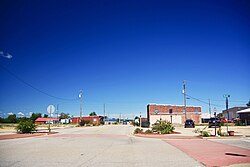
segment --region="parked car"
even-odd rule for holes
[[[190,127],[191,128],[195,128],[195,125],[193,120],[191,119],[187,119],[185,122],[185,126],[183,127],[187,128]]]
[[[209,126],[209,128],[213,127],[217,126],[215,127],[220,127],[221,125],[220,126],[220,122],[219,118],[210,118],[209,122],[208,120]]]
[[[234,121],[232,120],[228,120],[228,121],[224,119],[220,120],[220,122],[225,123],[234,123]]]

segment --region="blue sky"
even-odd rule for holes
[[[246,0],[190,1],[72,1],[59,0],[11,1],[5,0],[0,2],[0,19],[1,23],[0,32],[0,51],[11,54],[13,58],[8,60],[0,56],[0,64],[27,83],[40,90],[54,96],[69,99],[77,98],[79,90],[83,89],[84,94],[83,101],[83,112],[85,116],[93,111],[103,115],[103,104],[106,103],[106,112],[110,114],[123,114],[138,115],[139,112],[146,113],[146,104],[151,103],[172,104],[183,105],[182,84],[183,80],[187,80],[187,94],[207,102],[209,97],[219,112],[225,108],[225,100],[222,94],[231,94],[229,106],[244,106],[250,98],[250,77],[249,73],[250,47],[250,3]],[[0,112],[5,113],[11,112],[16,113],[20,111],[24,113],[33,112],[39,112],[46,113],[46,107],[50,104],[59,104],[60,112],[64,112],[79,116],[79,100],[72,101],[53,98],[35,90],[14,77],[1,67],[0,72],[1,79],[0,88]],[[202,106],[202,112],[208,111],[208,105],[190,98],[187,102],[188,105]]]

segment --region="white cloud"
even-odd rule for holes
[[[13,112],[9,112],[8,115],[14,115],[14,113]]]
[[[23,116],[24,116],[24,113],[20,112],[19,112],[16,114]]]

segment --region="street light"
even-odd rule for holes
[[[82,120],[82,99],[83,91],[81,89],[79,94],[80,104],[80,119],[79,124],[81,124]]]

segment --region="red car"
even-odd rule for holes
[[[228,121],[224,119],[222,120],[220,120],[220,122],[227,123],[234,123],[233,120],[228,120]]]

